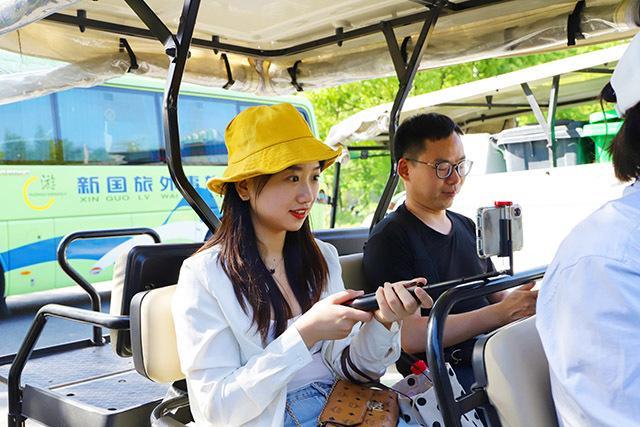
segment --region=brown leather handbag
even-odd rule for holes
[[[343,374],[352,381],[340,379],[336,380],[325,405],[318,419],[318,425],[325,427],[361,426],[396,427],[399,415],[399,407],[397,393],[391,389],[372,379],[361,371],[354,365],[349,356],[349,346],[342,353],[341,358]],[[358,375],[369,380],[368,385],[358,384],[350,374],[347,365]]]
[[[332,389],[326,404],[318,420],[319,426],[328,427],[359,426],[396,427],[399,415],[399,409],[397,395],[393,390],[378,390],[344,380],[337,380]]]

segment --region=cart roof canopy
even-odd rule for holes
[[[624,44],[545,63],[520,70],[408,98],[402,110],[401,119],[421,113],[436,112],[449,116],[466,132],[478,133],[483,132],[496,133],[509,126],[509,120],[524,113],[531,113],[531,107],[521,85],[527,84],[539,105],[544,108],[548,106],[554,76],[560,76],[557,103],[558,107],[576,106],[597,100],[600,92],[610,78],[610,74],[628,45]],[[347,145],[352,142],[374,140],[386,143],[388,139],[389,115],[393,104],[387,103],[361,111],[333,126],[330,131],[326,140],[329,145]]]
[[[393,28],[397,41],[410,52],[427,13],[429,1],[369,0],[315,0],[303,1],[281,0],[215,0],[201,3],[184,80],[188,82],[261,94],[286,94],[297,90],[332,86],[352,81],[394,75],[394,68],[382,30],[383,24]],[[94,85],[129,71],[165,79],[169,60],[163,47],[124,0],[0,0],[0,49],[18,54],[25,67],[0,75],[0,86],[11,89],[0,95],[0,104],[71,87]],[[445,3],[419,68],[424,69],[485,58],[553,50],[565,47],[569,38],[576,37],[578,46],[629,37],[637,31],[640,20],[640,0],[595,0],[576,8],[576,1],[540,0],[458,0]],[[147,5],[175,35],[183,2],[174,0],[149,0]],[[36,64],[27,56],[51,60]],[[139,68],[129,70],[134,56]],[[126,0],[130,3],[141,3],[137,0]]]

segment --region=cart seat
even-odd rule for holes
[[[503,427],[516,427],[539,426],[554,427],[558,425],[551,392],[548,365],[535,325],[535,316],[510,324],[487,335],[478,341],[474,350],[474,369],[478,385],[485,388],[489,400]]]
[[[363,262],[363,253],[356,253],[354,254],[340,256],[340,262],[342,270],[342,277],[344,282],[345,288],[356,290],[365,290],[365,278],[362,264]]]
[[[130,305],[133,296],[139,292],[176,283],[182,262],[194,253],[201,247],[203,243],[184,243],[182,244],[160,244],[136,246],[117,260],[114,266],[112,282],[113,286],[111,296],[110,315],[129,315]],[[111,346],[120,357],[132,357],[129,331],[111,331]]]

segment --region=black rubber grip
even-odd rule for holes
[[[368,312],[377,310],[379,307],[376,298],[375,293],[369,293],[371,294],[366,294],[351,300],[342,304],[344,305],[364,311],[368,311]],[[413,282],[407,289],[419,304],[421,302],[415,294],[415,289],[418,282]]]

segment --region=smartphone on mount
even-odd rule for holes
[[[523,243],[522,209],[519,205],[508,202],[495,202],[494,206],[479,208],[477,214],[477,253],[480,258],[484,259],[494,256],[507,256],[502,249],[505,243],[501,234],[501,222],[506,225],[505,221],[510,220],[511,226],[510,233],[511,237],[512,251],[518,251],[522,249]]]

